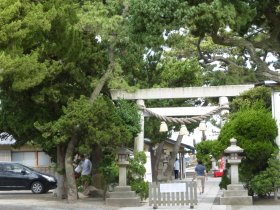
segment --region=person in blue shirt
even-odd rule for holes
[[[197,188],[199,188],[200,194],[203,193],[204,193],[205,182],[207,175],[206,169],[201,160],[198,160],[198,163],[195,168],[195,172],[193,177],[193,181],[196,177],[197,179],[197,181],[200,182],[200,183],[197,183],[198,185],[199,186],[199,184],[200,184],[201,188],[199,187]]]

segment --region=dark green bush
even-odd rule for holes
[[[146,156],[144,152],[138,152],[136,153],[135,153],[133,158],[131,160],[130,158],[130,163],[128,167],[128,183],[131,187],[133,191],[135,191],[140,197],[142,201],[148,197],[148,181],[147,183],[144,179],[144,177],[146,170],[144,166],[147,160]]]
[[[230,138],[237,138],[237,145],[244,149],[242,161],[239,168],[240,176],[240,181],[249,187],[249,184],[253,177],[258,174],[262,171],[266,169],[268,165],[267,162],[271,156],[278,148],[275,142],[275,139],[277,135],[277,126],[275,121],[272,117],[270,112],[263,108],[254,109],[252,108],[245,108],[234,114],[224,126],[222,129],[218,139],[220,141],[223,150],[230,145]]]

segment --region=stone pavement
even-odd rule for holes
[[[24,193],[18,192],[14,193],[10,192],[5,192],[1,191],[0,194],[0,210],[152,210],[153,207],[144,202],[141,207],[124,207],[120,208],[116,207],[106,206],[104,201],[99,199],[89,198],[85,197],[81,197],[78,202],[74,203],[70,203],[54,199],[51,194],[34,195],[27,191]],[[280,210],[280,206],[272,205],[260,206],[262,205],[245,206],[241,206],[219,205],[219,197],[223,194],[219,187],[220,178],[209,177],[207,181],[206,180],[205,192],[198,196],[198,205],[194,205],[194,209],[199,210]],[[190,209],[190,206],[174,206],[176,207],[159,206],[157,210],[177,210]]]
[[[219,186],[220,178],[208,177],[206,182],[205,185],[205,191],[203,194],[199,194],[198,197],[198,205],[194,205],[194,209],[201,210],[231,210],[231,208],[227,208],[229,207],[224,205],[219,205],[219,201],[218,197],[222,194],[222,192],[219,188]],[[159,206],[158,209],[161,210],[177,210],[190,209],[190,207],[188,206]],[[153,208],[154,207],[150,206],[146,203],[144,206],[138,207],[126,207],[118,209],[120,210],[138,210],[136,209],[143,210],[152,210]],[[186,180],[191,180],[191,178],[187,178]]]
[[[257,205],[247,206],[241,206],[237,205],[233,206],[229,205],[219,205],[219,198],[223,193],[223,191],[219,189],[219,185],[221,178],[209,177],[208,178],[205,187],[205,191],[202,195],[198,195],[198,205],[194,205],[194,209],[199,210],[280,210],[280,206],[278,205],[261,205],[255,206]],[[146,203],[146,204],[140,207],[126,207],[120,208],[117,210],[152,210],[153,208],[154,207],[150,206]],[[172,207],[168,206],[160,206],[159,205],[158,210],[181,210],[190,209],[190,207],[188,206],[176,206]],[[191,180],[191,178],[187,178],[187,180]]]

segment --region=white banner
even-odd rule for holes
[[[160,184],[160,190],[161,194],[163,192],[185,192],[186,190],[186,183],[163,183],[165,184]]]

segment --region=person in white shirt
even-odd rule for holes
[[[92,165],[91,161],[88,159],[82,154],[81,156],[80,154],[80,161],[78,165],[75,169],[76,174],[77,173],[81,173],[81,179],[83,186],[84,194],[87,195],[89,194],[89,189],[88,189],[92,176],[91,178]]]
[[[176,158],[174,165],[174,171],[175,179],[178,179],[179,175],[180,166],[178,158]]]

